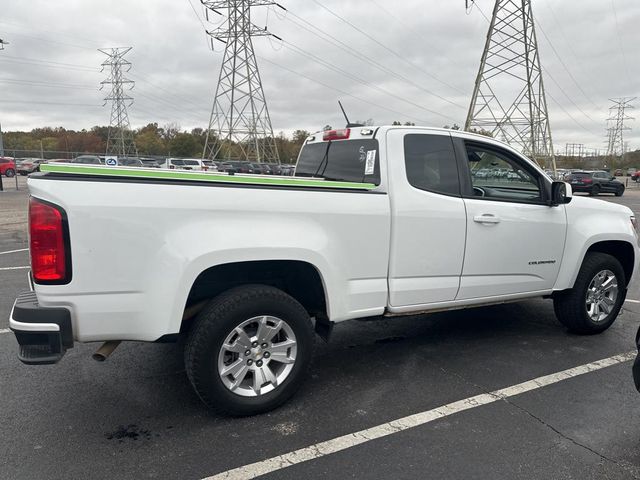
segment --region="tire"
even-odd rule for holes
[[[615,193],[615,196],[620,197],[624,195],[625,190],[624,186],[619,186]]]
[[[247,416],[263,413],[276,408],[289,399],[300,387],[311,364],[314,346],[314,332],[308,313],[296,300],[284,292],[273,287],[261,285],[248,285],[234,288],[211,300],[198,316],[186,342],[185,355],[185,366],[188,377],[201,400],[216,413],[234,416]],[[264,332],[272,335],[262,335],[262,345],[257,342],[260,331],[256,329],[262,321]],[[224,369],[236,364],[240,367],[231,370],[236,372],[223,376]],[[268,371],[277,384],[266,379]],[[276,355],[286,361],[282,363],[275,359]],[[277,321],[282,321],[281,326],[277,331]],[[255,390],[259,378],[263,381]],[[288,347],[293,339],[295,347]]]
[[[591,197],[592,196],[596,196],[600,193],[601,189],[599,185],[594,185],[589,193]]]
[[[10,178],[14,177],[16,173],[14,169],[7,169],[5,172],[5,176],[8,178]]]
[[[597,252],[591,252],[586,255],[574,285],[572,289],[557,293],[554,297],[554,308],[557,319],[571,332],[583,335],[598,334],[608,329],[615,321],[626,297],[626,281],[624,271],[619,261],[613,256]],[[598,275],[603,272],[608,272],[614,276],[617,287],[614,299],[607,295],[611,303],[609,311],[601,310],[601,317],[596,320],[588,312],[590,287],[594,287]]]

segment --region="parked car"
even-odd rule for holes
[[[204,171],[214,172],[218,172],[219,170],[217,165],[214,161],[210,160],[201,160],[203,172]]]
[[[122,158],[118,158],[118,166],[133,167],[142,167],[145,165],[144,164],[141,159],[133,157],[124,157]]]
[[[621,169],[615,169],[614,174],[614,176],[623,176],[623,170]]]
[[[225,166],[225,171],[229,171],[230,168],[234,169],[236,173],[255,174],[255,169],[252,163],[244,161],[237,161],[229,160],[231,161],[226,161],[222,164]]]
[[[148,158],[140,157],[140,159],[143,165],[143,167],[148,168],[161,168],[161,164],[165,161],[160,159]]]
[[[0,174],[10,178],[15,176],[16,172],[16,167],[14,159],[10,157],[0,157]]]
[[[183,170],[188,170],[203,171],[203,166],[201,159],[189,159],[171,158],[167,158],[165,162],[160,166],[163,168]]]
[[[552,182],[534,162],[498,140],[461,131],[401,126],[319,132],[302,147],[294,178],[236,177],[231,188],[177,171],[172,183],[146,178],[144,183],[111,182],[75,166],[43,165],[44,175],[30,178],[30,249],[32,289],[17,298],[9,322],[19,344],[18,358],[29,365],[58,363],[76,342],[106,342],[95,355],[104,360],[121,340],[159,342],[183,340],[186,375],[201,399],[215,411],[233,415],[253,415],[273,409],[287,401],[302,385],[313,357],[314,331],[328,340],[335,323],[361,318],[421,314],[542,297],[553,299],[556,317],[571,332],[593,335],[607,330],[617,319],[640,257],[634,212],[624,205],[573,196],[565,182]],[[470,170],[498,162],[521,174],[520,182],[477,181]],[[66,380],[83,374],[81,369],[65,369]],[[118,239],[138,239],[123,248],[113,248]],[[126,361],[115,364],[114,369],[129,368]]]
[[[637,169],[632,167],[631,167],[627,169],[627,176],[631,176],[636,173]]]
[[[593,196],[596,196],[601,193],[612,193],[618,196],[623,196],[625,189],[625,185],[609,173],[604,171],[576,171],[571,174],[567,180],[571,185],[574,192],[586,192]]]
[[[77,164],[104,165],[105,161],[101,157],[94,155],[81,155],[67,162]]]
[[[252,162],[251,164],[253,168],[253,173],[261,174],[266,175],[270,175],[272,174],[272,170],[269,164],[265,163],[256,162]]]
[[[631,176],[631,180],[636,182],[640,182],[640,171],[635,171]]]
[[[32,173],[40,171],[40,165],[47,162],[45,160],[37,158],[24,158],[17,167],[17,171],[19,174],[24,176]]]

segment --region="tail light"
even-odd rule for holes
[[[175,166],[173,165],[169,165],[169,169],[175,169]]]
[[[328,130],[323,133],[323,141],[342,140],[349,139],[350,135],[350,129],[346,129],[336,130]]]
[[[203,165],[202,168],[203,171],[208,171],[209,167],[205,165]]]
[[[583,183],[588,184],[593,183],[593,180],[590,178],[584,178],[582,179]]]
[[[65,212],[59,207],[49,203],[32,197],[29,204],[29,223],[31,266],[33,279],[36,284],[67,284],[71,279],[71,268],[68,229]]]

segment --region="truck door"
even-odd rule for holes
[[[542,174],[517,155],[501,147],[475,140],[471,141],[455,138],[462,160],[461,171],[467,178],[462,187],[467,214],[467,238],[464,263],[458,300],[547,291],[552,289],[558,274],[564,250],[566,231],[566,215],[564,205],[550,208],[544,201],[545,180]]]
[[[464,202],[461,196],[458,168],[451,136],[446,132],[429,132],[407,129],[394,129],[387,132],[387,143],[388,173],[392,189],[390,197],[392,217],[391,244],[389,271],[390,306],[395,307],[410,307],[454,300],[458,291],[462,269],[466,231],[466,216]]]

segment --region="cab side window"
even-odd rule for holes
[[[467,155],[469,168],[471,176],[474,197],[516,202],[534,202],[541,201],[542,197],[539,176],[519,159],[507,152],[502,151],[498,148],[486,147],[474,144],[467,144]]]
[[[446,135],[412,134],[407,134],[404,139],[405,164],[407,179],[410,185],[418,189],[449,195],[460,196],[460,188],[457,164],[452,140],[450,136]]]

